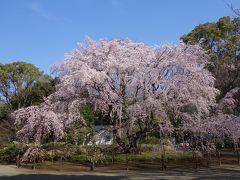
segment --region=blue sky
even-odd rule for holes
[[[7,63],[19,60],[29,62],[35,65],[49,74],[49,67],[53,64],[64,59],[64,54],[76,47],[78,42],[83,42],[86,36],[96,40],[103,38],[107,39],[118,38],[127,38],[136,41],[142,41],[150,45],[156,45],[162,43],[177,43],[180,36],[190,31],[198,24],[207,22],[216,21],[223,16],[233,16],[231,10],[227,7],[226,3],[231,3],[235,8],[240,8],[240,0],[0,0],[0,63]]]

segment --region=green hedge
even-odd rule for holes
[[[0,147],[0,161],[3,162],[12,162],[16,160],[16,157],[18,153],[18,149],[16,145],[12,143],[7,143],[9,144],[2,144]]]
[[[144,161],[159,160],[161,159],[161,155],[155,156],[154,157],[152,152],[143,152],[145,153],[137,154],[116,154],[112,157],[113,156],[109,154],[104,156],[104,161],[111,162],[113,157],[114,161],[115,162],[124,162],[126,161],[126,157],[129,161]],[[192,157],[192,153],[190,152],[179,152],[175,153],[166,153],[165,158],[165,160],[169,160],[186,159],[191,159]],[[86,162],[88,161],[87,156],[86,154],[82,154],[80,155],[75,155],[70,158],[71,161],[78,162]]]

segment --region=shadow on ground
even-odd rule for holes
[[[157,173],[140,173],[136,175],[131,177],[130,179],[142,180],[143,179],[154,179],[169,180],[173,180],[177,179],[181,180],[182,179],[186,180],[189,179],[200,180],[204,179],[219,180],[235,180],[240,179],[240,170],[236,170],[217,168],[210,168],[208,169],[189,170],[182,170],[164,171]]]
[[[59,175],[41,174],[29,174],[31,175],[26,175],[8,176],[0,176],[0,180],[80,180],[78,179],[85,180],[115,180],[126,179],[122,176],[104,176],[86,175]]]
[[[234,168],[215,168],[193,169],[178,169],[166,171],[127,171],[115,174],[106,173],[102,174],[72,175],[63,174],[21,174],[11,174],[14,176],[4,176],[8,174],[0,175],[0,180],[56,180],[79,180],[77,179],[86,180],[118,180],[122,179],[143,180],[145,179],[150,180],[160,179],[165,180],[176,180],[174,179],[183,180],[187,180],[191,179],[198,180],[204,179],[219,180],[240,179],[240,167]],[[0,170],[1,173],[1,167]]]

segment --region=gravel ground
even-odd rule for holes
[[[191,179],[221,179],[225,180],[228,179],[240,179],[240,167],[237,166],[233,167],[229,166],[225,166],[220,168],[213,168],[193,170],[186,170],[188,169],[180,170],[182,169],[177,170],[177,169],[169,171],[156,171],[152,172],[134,171],[126,171],[110,173],[89,172],[69,172],[59,171],[37,170],[31,170],[22,168],[18,169],[12,165],[0,165],[0,180],[19,180],[17,179],[24,180],[63,180],[67,179],[68,180],[72,179],[75,180],[79,179],[94,180],[100,180],[105,179],[109,180],[116,179],[133,179],[137,180],[148,179],[148,180],[155,179],[171,180],[176,179],[180,180],[182,179],[186,180]]]

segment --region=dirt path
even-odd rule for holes
[[[111,176],[117,176],[120,174],[118,173],[103,173],[95,172],[85,171],[87,172],[81,171],[82,172],[76,171],[56,171],[44,169],[40,169],[34,170],[22,168],[16,168],[16,166],[14,165],[0,165],[0,179],[4,176],[9,176],[26,175],[32,174],[33,175],[43,174],[56,175],[89,175],[104,176],[104,175]],[[46,180],[48,179],[44,179],[42,180]]]
[[[68,179],[66,180],[74,179],[72,180],[83,179],[91,180],[112,179],[133,179],[137,180],[148,179],[165,179],[163,180],[172,179],[176,179],[180,180],[182,179],[186,180],[191,179],[224,179],[222,180],[229,179],[240,179],[240,167],[233,167],[227,166],[219,168],[215,168],[192,170],[183,169],[168,171],[156,171],[152,172],[134,171],[129,171],[113,173],[103,173],[95,172],[91,173],[90,171],[86,172],[79,172],[73,171],[73,172],[41,170],[30,170],[21,168],[19,169],[12,165],[0,165],[0,180],[19,180],[17,179],[24,180],[52,180],[56,179],[59,180],[63,180]]]

